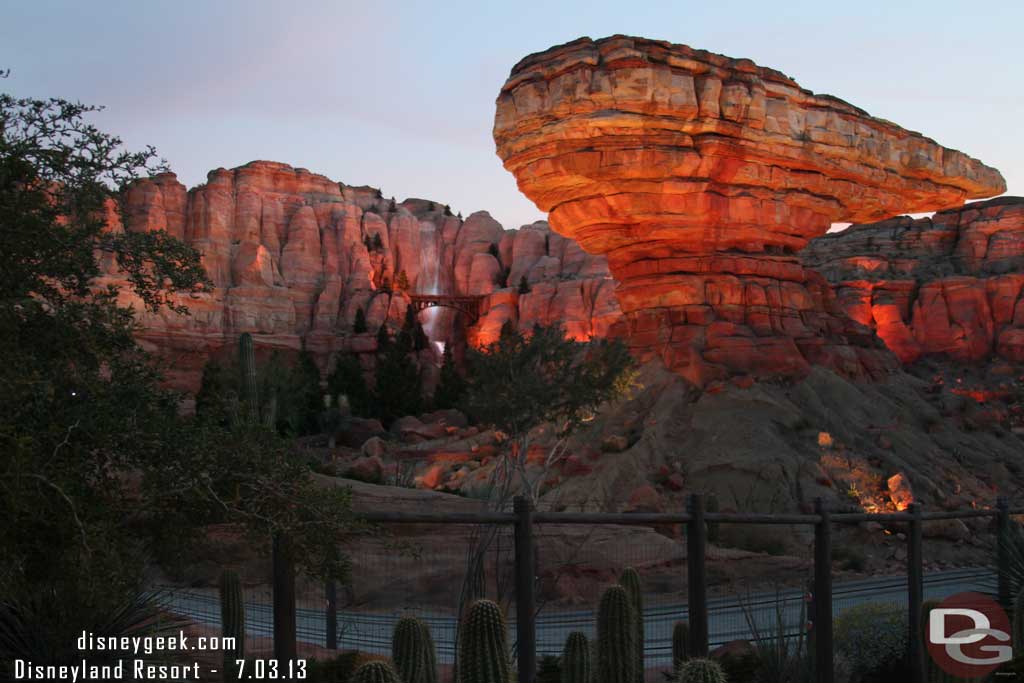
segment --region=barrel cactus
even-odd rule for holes
[[[727,683],[727,678],[721,666],[714,660],[699,658],[687,661],[681,664],[677,671],[676,679],[677,683]]]
[[[608,587],[602,596],[599,607],[597,629],[598,635],[597,639],[598,669],[596,673],[596,683],[636,683],[637,673],[637,659],[635,613],[627,591],[620,585]]]
[[[236,660],[244,658],[245,632],[245,610],[240,577],[235,571],[225,570],[221,574],[219,582],[219,592],[221,612],[222,634],[225,638],[234,638],[234,649],[223,649],[223,671],[232,672],[237,669]]]
[[[508,651],[506,622],[500,607],[490,600],[478,600],[470,608],[461,630],[457,665],[459,683],[509,683],[511,679],[511,664]]]
[[[561,665],[561,683],[592,683],[592,675],[590,643],[587,638],[582,632],[575,631],[570,633],[564,646]]]
[[[353,674],[351,679],[351,683],[401,683],[400,678],[390,663],[386,661],[377,660],[368,662],[360,666]]]
[[[689,637],[689,632],[688,623],[684,621],[679,621],[674,624],[672,636],[672,646],[673,668],[678,668],[680,664],[688,659]]]
[[[434,645],[427,626],[417,618],[405,617],[397,622],[393,631],[392,646],[392,659],[402,683],[437,683],[436,657],[434,650]]]
[[[627,567],[620,577],[619,583],[626,591],[629,596],[634,616],[635,643],[637,664],[636,677],[637,683],[643,683],[645,670],[644,651],[644,637],[643,604],[641,586],[639,573],[633,567]]]

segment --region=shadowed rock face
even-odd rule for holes
[[[834,222],[878,220],[898,213],[940,210],[1005,191],[1001,174],[975,160],[832,97],[813,94],[779,72],[751,63],[660,41],[616,36],[596,41],[586,38],[527,57],[516,65],[498,97],[494,133],[498,154],[524,193],[549,215],[551,227],[592,253],[605,254],[618,283],[617,298],[626,315],[627,337],[641,359],[659,355],[671,368],[698,383],[733,373],[799,375],[812,363],[823,363],[853,376],[891,368],[893,359],[873,341],[869,330],[846,319],[835,305],[825,282],[802,267],[795,254]]]

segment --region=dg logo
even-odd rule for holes
[[[1011,626],[1007,614],[994,600],[982,594],[966,592],[948,597],[929,613],[924,626],[928,653],[940,668],[951,675],[970,680],[983,678],[993,672],[1002,664],[1012,660]]]

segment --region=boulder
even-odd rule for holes
[[[350,478],[369,483],[382,483],[383,479],[384,466],[380,457],[374,456],[363,456],[356,459],[350,467],[344,472],[343,477]]]
[[[337,441],[339,445],[355,448],[359,448],[370,439],[376,436],[380,436],[386,433],[379,420],[350,416],[345,418],[338,432]]]
[[[386,441],[378,436],[374,436],[369,439],[361,446],[360,451],[364,456],[371,457],[382,458],[388,455],[390,449]]]
[[[462,429],[468,426],[468,419],[465,414],[456,409],[443,409],[422,415],[421,419],[423,423],[439,423],[445,426],[458,428]]]

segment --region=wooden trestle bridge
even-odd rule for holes
[[[417,313],[431,307],[445,307],[454,309],[466,316],[469,325],[475,324],[480,319],[483,296],[458,296],[435,294],[410,294],[411,305]]]

